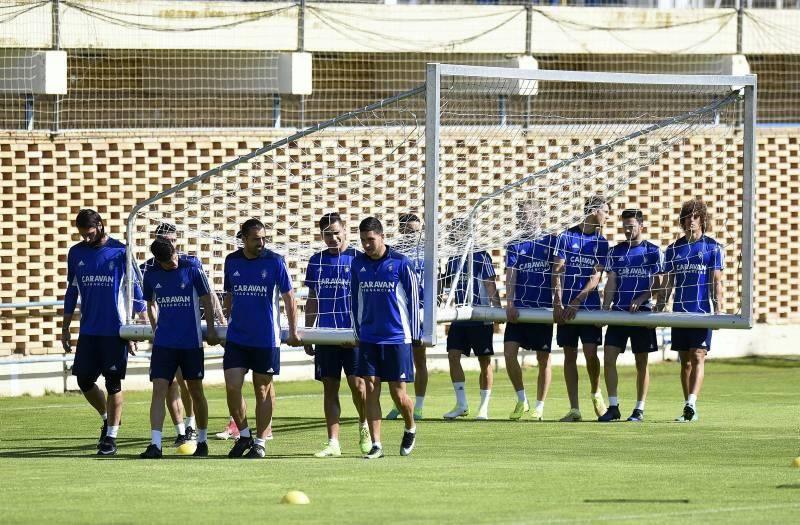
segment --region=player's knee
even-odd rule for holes
[[[95,386],[95,379],[88,377],[82,377],[77,377],[77,381],[79,388],[83,393],[87,393],[92,390]]]
[[[113,395],[118,393],[122,391],[122,381],[120,377],[116,375],[112,375],[110,376],[106,376],[105,381],[105,385],[108,395]]]

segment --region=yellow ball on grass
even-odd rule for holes
[[[308,496],[304,492],[297,490],[291,490],[282,497],[281,503],[290,504],[304,505],[310,503]]]

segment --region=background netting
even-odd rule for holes
[[[609,200],[610,214],[602,232],[612,246],[624,240],[620,216],[624,208],[642,209],[646,223],[643,237],[663,249],[683,235],[678,219],[682,202],[698,196],[707,203],[711,217],[707,233],[723,246],[727,263],[725,275],[725,311],[738,314],[741,283],[743,97],[726,86],[649,85],[538,81],[536,95],[516,94],[534,90],[533,84],[505,79],[443,77],[441,103],[440,193],[441,207],[440,267],[452,256],[465,260],[470,250],[490,252],[497,269],[504,268],[505,248],[509,242],[537,241],[584,222],[586,201],[597,194]],[[461,306],[453,295],[447,306]],[[533,204],[533,210],[522,210],[523,204]],[[591,101],[594,111],[579,101]],[[494,111],[484,110],[494,101]]]

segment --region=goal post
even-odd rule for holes
[[[726,313],[669,311],[628,313],[623,311],[581,310],[571,323],[674,327],[749,328],[753,322],[753,281],[756,76],[664,75],[511,69],[429,63],[427,70],[427,146],[429,153],[426,169],[426,268],[457,268],[455,280],[463,270],[468,289],[473,284],[471,254],[481,249],[492,255],[499,282],[503,282],[505,248],[511,240],[529,240],[545,234],[557,235],[584,220],[586,213],[580,206],[591,196],[601,194],[611,203],[611,217],[603,230],[612,246],[625,238],[618,233],[621,207],[641,209],[651,226],[646,233],[663,249],[683,235],[669,218],[680,210],[681,202],[691,197],[702,197],[714,212],[721,212],[708,229],[716,237],[727,260]],[[452,290],[443,290],[441,306],[435,307],[436,298],[426,296],[425,341],[436,343],[436,323],[461,320],[506,322],[505,310],[472,303],[473,293],[463,293],[459,303]],[[533,201],[541,213],[536,231],[525,237],[507,226],[514,221],[514,205]],[[552,308],[520,308],[519,322],[553,323]],[[455,220],[469,223],[469,234],[455,240],[442,229]],[[469,184],[481,191],[440,203],[441,196]],[[426,289],[437,276],[426,274]]]
[[[502,294],[509,246],[551,238],[587,220],[586,202],[600,195],[610,204],[609,220],[596,228],[612,249],[626,239],[619,222],[622,209],[638,209],[644,214],[644,236],[663,252],[684,235],[677,216],[685,201],[699,197],[708,207],[707,235],[714,238],[723,261],[723,310],[693,312],[674,307],[680,285],[676,280],[664,311],[631,313],[611,310],[581,310],[572,323],[675,327],[748,328],[753,322],[756,76],[661,75],[555,71],[428,64],[425,85],[340,116],[264,146],[155,195],[130,212],[127,231],[129,276],[146,257],[154,229],[163,221],[177,226],[177,250],[200,258],[215,289],[221,290],[224,256],[241,245],[235,234],[242,221],[255,216],[267,225],[268,247],[286,259],[302,313],[305,300],[305,271],[310,257],[324,249],[316,223],[322,213],[341,212],[352,247],[359,248],[357,226],[361,219],[375,215],[384,225],[387,243],[423,264],[423,343],[435,346],[442,324],[458,320],[505,322],[506,310],[474,302],[480,294],[473,278],[475,254],[483,251],[490,260]],[[346,327],[304,329],[303,340],[311,344],[340,344],[354,341],[352,331]],[[551,307],[520,307],[519,322],[550,323],[554,319]],[[121,335],[132,340],[152,337],[148,327],[134,320],[132,302]],[[422,218],[422,234],[403,233],[399,216],[413,213]],[[552,278],[549,264],[540,270],[544,280]],[[662,284],[652,294],[667,296]]]

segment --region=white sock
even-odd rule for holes
[[[162,447],[162,431],[158,430],[151,430],[151,444],[152,444],[156,445],[160,450]]]
[[[240,430],[240,436],[244,438],[248,438],[252,436],[251,435],[249,427],[247,427],[245,428]]]
[[[538,412],[539,411],[543,410],[544,406],[544,401],[542,400],[537,400],[536,403],[535,408]]]
[[[178,435],[185,435],[185,425],[182,423],[180,423],[175,425],[175,429]]]
[[[114,426],[110,425],[107,428],[107,436],[112,438],[116,438],[118,433],[119,427],[119,425]]]
[[[366,420],[365,419],[362,423],[361,421],[361,428],[367,428],[368,430],[368,424]]]
[[[525,401],[527,400],[525,390],[524,389],[516,391],[516,396],[517,394],[518,401]]]
[[[186,427],[189,427],[196,428],[195,416],[190,416],[185,419],[184,423]]]
[[[639,410],[644,411],[645,407],[645,401],[641,400],[639,401],[637,401],[635,408],[635,409]]]
[[[416,396],[415,403],[415,410],[419,410],[423,409],[425,397],[423,396]]]
[[[329,445],[337,447],[339,447],[339,442],[338,438],[329,438]]]
[[[263,447],[265,447],[266,441],[265,439],[259,438],[255,438],[254,440],[254,444]]]
[[[464,382],[453,382],[453,386],[456,396],[458,406],[463,408],[468,406]]]
[[[103,421],[107,421],[107,413],[103,413],[101,417],[102,417]]]
[[[207,442],[207,430],[208,429],[204,428],[202,429],[198,429],[198,434],[197,441],[198,443],[202,443]]]
[[[592,395],[596,398],[602,399],[602,392],[600,391],[598,391],[593,394]]]
[[[480,408],[481,410],[485,409],[488,405],[489,400],[491,395],[491,390],[480,390]]]
[[[382,449],[382,445],[380,441],[375,441],[377,442],[373,442],[373,447],[378,447],[376,448]]]
[[[415,434],[416,430],[416,426],[413,427],[409,429],[405,429],[405,432],[409,432],[410,433]]]
[[[618,397],[616,396],[609,396],[608,401],[609,399],[609,405],[612,406],[618,406],[619,404]]]
[[[687,404],[694,408],[697,400],[697,396],[695,394],[691,394],[688,396],[687,403]]]

